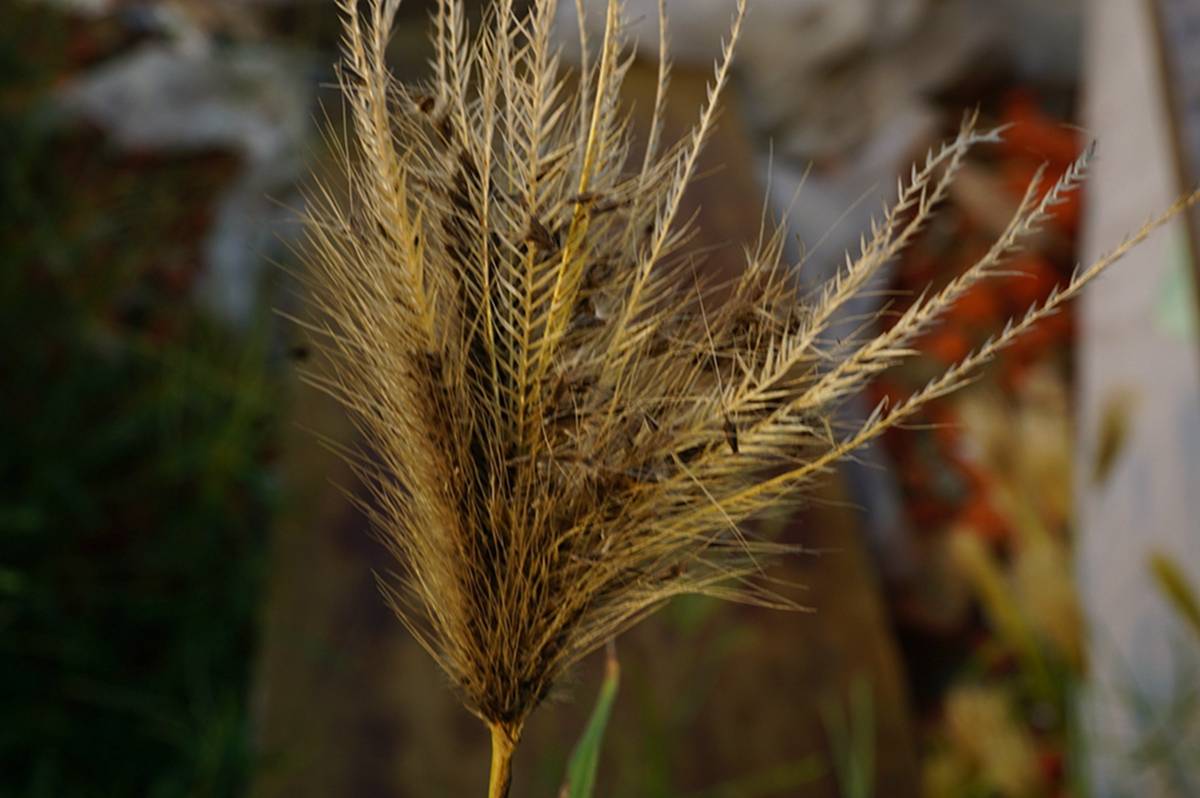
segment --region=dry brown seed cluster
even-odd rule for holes
[[[956,387],[1014,337],[1046,316],[1197,195],[1183,200],[1104,259],[1078,271],[1060,291],[897,407],[880,407],[853,430],[837,432],[834,411],[875,375],[912,354],[911,346],[968,287],[995,272],[1082,178],[1089,154],[1047,191],[1035,179],[1005,232],[977,264],[942,289],[919,298],[885,333],[838,342],[828,332],[837,314],[925,225],[973,145],[998,137],[966,120],[959,134],[915,168],[835,279],[811,296],[799,296],[781,256],[784,229],[763,227],[739,277],[720,283],[701,270],[680,205],[713,119],[746,8],[740,1],[705,104],[689,137],[664,147],[661,139],[670,65],[663,57],[648,144],[642,159],[631,159],[629,120],[618,98],[631,58],[622,47],[620,2],[609,1],[604,40],[590,43],[581,29],[584,63],[576,80],[563,75],[550,37],[556,2],[539,0],[520,13],[510,0],[496,1],[478,34],[468,41],[460,1],[442,0],[434,18],[435,59],[430,83],[415,87],[397,84],[384,61],[398,0],[339,0],[346,20],[341,82],[353,131],[337,144],[345,175],[313,190],[306,220],[315,319],[307,323],[325,357],[311,380],[349,407],[370,450],[350,458],[375,495],[365,510],[395,553],[401,573],[385,587],[396,613],[447,673],[468,707],[491,727],[495,744],[492,794],[505,792],[511,751],[529,714],[569,666],[676,595],[694,592],[775,606],[790,604],[758,580],[762,558],[784,550],[743,530],[742,522],[785,499],[854,449]]]

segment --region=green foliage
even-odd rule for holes
[[[1183,624],[1187,626],[1200,641],[1200,597],[1180,566],[1168,556],[1160,552],[1155,552],[1151,557],[1151,571],[1160,591]]]
[[[184,229],[196,240],[220,175],[211,161],[122,164],[93,137],[56,129],[33,92],[53,77],[30,67],[0,73],[0,137],[7,151],[0,163],[0,253],[0,339],[3,343],[0,415],[0,707],[0,796],[222,796],[243,794],[249,765],[247,694],[267,532],[276,489],[264,465],[272,435],[273,392],[262,376],[262,346],[240,344],[188,306],[180,290],[171,290],[171,260],[183,256]],[[41,63],[32,49],[56,26],[51,11],[12,12],[0,34],[0,62]]]
[[[620,668],[614,652],[610,650],[606,662],[605,676],[593,711],[585,730],[574,751],[568,764],[567,779],[563,791],[564,798],[591,798],[594,792],[601,747],[619,685]]]
[[[874,702],[871,685],[860,675],[852,683],[846,707],[832,697],[822,704],[822,717],[830,749],[830,759],[841,798],[871,798],[875,793],[874,783],[875,761],[875,737]]]

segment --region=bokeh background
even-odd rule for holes
[[[485,791],[487,737],[381,601],[372,575],[389,561],[348,498],[363,490],[319,438],[353,441],[342,412],[295,376],[309,349],[287,318],[304,307],[293,277],[300,185],[330,160],[322,127],[338,128],[341,110],[331,84],[340,28],[333,0],[6,0],[0,7],[0,797],[471,796]],[[598,795],[627,797],[1200,796],[1200,335],[1195,322],[1195,216],[1157,236],[1078,304],[1021,340],[969,387],[866,451],[814,491],[804,512],[763,522],[808,552],[772,567],[813,611],[793,614],[681,599],[616,642],[623,676],[600,767]],[[1040,166],[1053,181],[1094,138],[1101,142],[1089,189],[1061,206],[1006,274],[969,292],[908,363],[872,384],[859,410],[903,397],[1049,293],[1079,261],[1097,255],[1200,179],[1200,4],[1191,0],[754,0],[734,82],[691,202],[711,269],[732,268],[763,210],[788,215],[805,286],[833,272],[906,168],[977,109],[985,125],[1009,125],[1004,143],[978,150],[938,218],[845,321],[876,314],[882,326],[924,286],[947,281],[985,251]],[[588,717],[604,663],[588,661],[533,718],[517,760],[513,796],[557,796],[567,758]],[[688,130],[732,8],[731,0],[672,0],[672,133]],[[649,108],[655,79],[656,3],[626,0],[639,58],[628,84],[631,107]],[[423,75],[430,0],[405,0],[391,52],[399,76]],[[572,60],[576,9],[562,2],[563,53]]]

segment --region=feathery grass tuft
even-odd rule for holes
[[[923,228],[973,145],[998,139],[967,118],[958,135],[915,167],[838,275],[814,295],[800,296],[782,257],[783,227],[762,230],[738,278],[719,282],[701,269],[680,204],[714,120],[746,9],[740,1],[698,121],[689,136],[667,147],[661,142],[668,81],[665,16],[660,3],[662,62],[648,148],[640,163],[630,157],[629,119],[618,98],[631,58],[623,47],[621,2],[610,0],[603,40],[583,43],[582,75],[564,78],[551,38],[556,2],[539,0],[523,13],[509,0],[495,2],[477,35],[469,39],[460,1],[442,0],[434,17],[432,78],[424,85],[402,86],[389,73],[384,56],[398,0],[339,0],[346,21],[340,83],[354,131],[338,142],[347,182],[316,187],[306,215],[316,321],[309,322],[327,366],[309,378],[352,411],[370,451],[348,456],[375,495],[364,509],[394,552],[401,572],[384,587],[398,616],[447,673],[467,706],[491,728],[495,747],[491,795],[506,795],[511,754],[527,717],[568,667],[676,595],[700,593],[771,606],[791,606],[760,577],[763,558],[787,550],[742,528],[753,515],[789,498],[837,461],[932,400],[961,386],[980,365],[1067,300],[1198,195],[1182,200],[990,341],[898,406],[880,408],[849,432],[834,429],[835,410],[873,377],[912,354],[912,345],[968,287],[996,272],[1084,175],[1090,152],[1046,192],[1036,179],[996,245],[965,274],[916,302],[885,333],[838,341],[828,332],[840,309]]]

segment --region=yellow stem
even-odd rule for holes
[[[516,735],[500,724],[490,725],[492,746],[492,751],[488,798],[508,798],[511,781],[511,762],[516,743]]]

